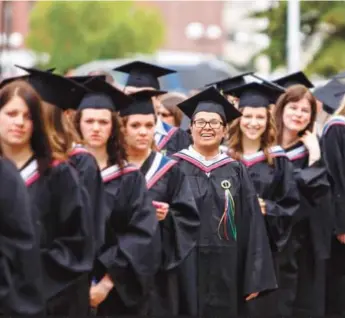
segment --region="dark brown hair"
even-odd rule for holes
[[[31,135],[30,142],[31,148],[38,163],[38,170],[40,174],[46,173],[54,159],[59,159],[54,157],[49,140],[48,136],[50,132],[47,128],[42,112],[42,102],[40,97],[31,85],[23,81],[17,80],[19,81],[14,81],[3,87],[0,91],[0,110],[15,96],[22,98],[29,110],[33,126],[32,137]]]
[[[268,164],[273,165],[273,159],[268,149],[276,144],[276,132],[277,132],[274,120],[269,107],[266,111],[267,115],[267,123],[266,128],[264,132],[261,136],[260,147],[263,151],[266,157]],[[242,136],[243,138],[242,132],[240,128],[240,122],[241,118],[236,118],[231,124],[228,131],[228,147],[231,151],[231,156],[235,159],[240,160],[243,154],[242,143]],[[243,112],[243,108],[240,108],[238,111]]]
[[[286,105],[291,102],[297,102],[305,97],[307,99],[311,107],[311,117],[310,121],[305,129],[300,133],[302,134],[309,129],[312,133],[317,114],[317,105],[315,97],[311,93],[308,88],[303,85],[293,85],[286,89],[285,93],[280,96],[276,104],[274,111],[274,116],[276,124],[277,130],[277,140],[278,144],[282,144],[283,131],[284,127],[283,118],[283,113]]]
[[[118,115],[113,111],[111,114],[112,127],[111,134],[107,142],[108,165],[113,165],[118,164],[122,169],[125,165],[125,161],[127,160],[127,157],[124,145],[125,143],[123,134],[121,130],[121,125],[119,121]],[[81,139],[83,139],[82,133],[80,127],[80,123],[82,115],[83,110],[76,111],[75,120],[75,126],[78,133]]]

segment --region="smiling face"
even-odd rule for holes
[[[282,118],[284,126],[284,128],[289,130],[293,132],[300,132],[306,129],[311,120],[312,113],[312,109],[308,99],[304,97],[298,101],[294,102],[290,102],[285,105]]]
[[[25,147],[29,145],[30,141],[33,131],[33,123],[31,119],[31,115],[28,107],[25,102],[22,98],[18,96],[14,96],[1,108],[0,113],[0,133],[1,143],[5,144],[10,147]]]
[[[220,115],[216,113],[204,112],[198,112],[195,116],[192,123],[191,130],[193,140],[195,145],[202,149],[202,147],[209,148],[216,148],[220,145],[222,140],[225,136],[225,126],[222,119]]]
[[[102,148],[106,147],[109,138],[111,134],[112,128],[112,115],[110,110],[106,109],[84,109],[82,112],[80,122],[80,130],[84,140],[90,148]]]
[[[240,129],[243,135],[250,140],[254,141],[260,139],[262,135],[265,131],[267,127],[268,116],[267,112],[267,108],[263,107],[243,107],[242,117],[240,119]]]
[[[129,115],[124,129],[124,133],[126,144],[132,151],[142,151],[150,149],[153,143],[156,123],[155,116],[152,114],[137,114],[133,115]]]

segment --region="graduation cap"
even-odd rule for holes
[[[177,105],[184,113],[187,116],[192,119],[198,112],[210,112],[219,114],[223,120],[227,123],[243,115],[235,108],[233,104],[228,101],[224,96],[220,94],[216,88],[211,87],[193,96],[188,99]]]
[[[262,84],[255,82],[254,82],[235,88],[231,92],[231,94],[239,98],[239,108],[247,106],[252,107],[268,107],[270,104],[275,103],[278,98],[281,94],[285,92],[285,90],[277,88],[277,87],[266,84]]]
[[[333,114],[334,111],[338,108],[343,97],[345,92],[345,85],[340,82],[334,78],[325,85],[320,87],[316,88],[313,92],[314,97],[323,103],[323,110],[329,114]]]
[[[113,70],[123,72],[129,74],[127,81],[126,86],[131,86],[140,88],[143,87],[151,87],[158,90],[160,89],[160,85],[158,79],[159,77],[174,73],[177,71],[146,63],[141,61],[135,61],[130,63],[129,63],[113,69]]]
[[[220,91],[222,91],[225,93],[235,87],[241,86],[247,83],[245,82],[244,78],[245,76],[253,74],[255,72],[246,72],[239,75],[232,77],[219,81],[207,84],[205,87],[214,86]]]
[[[17,67],[28,72],[30,74],[10,79],[7,79],[7,83],[1,83],[1,86],[6,84],[15,80],[22,80],[26,81],[35,89],[42,99],[44,101],[54,105],[58,107],[63,110],[71,109],[75,108],[75,105],[78,105],[80,101],[88,90],[87,88],[76,83],[66,78],[52,73],[31,68],[26,68],[21,66],[15,65]]]
[[[77,110],[90,109],[88,108],[97,109],[108,109],[112,111],[116,111],[129,106],[132,103],[133,99],[129,96],[124,93],[107,82],[99,78],[96,78],[85,83],[84,82],[84,86],[90,90],[91,92],[85,95],[78,106]]]
[[[143,90],[134,93],[129,96],[133,98],[133,102],[127,107],[120,110],[120,116],[125,116],[139,114],[155,114],[155,111],[152,99],[152,97],[158,96],[167,93],[166,91],[147,90]]]
[[[80,84],[84,84],[95,79],[99,79],[105,81],[106,81],[106,76],[104,75],[89,75],[85,76],[75,76],[67,77],[70,79],[74,81],[75,81]]]
[[[314,86],[304,73],[300,71],[300,72],[293,73],[275,80],[273,82],[282,86],[286,88],[293,85],[300,84],[305,86],[308,88],[313,88]]]

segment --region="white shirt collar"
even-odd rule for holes
[[[155,129],[155,133],[157,134],[166,136],[167,134],[166,130],[164,129],[163,122],[158,118],[157,117],[157,121]]]
[[[207,159],[193,148],[191,144],[188,149],[192,154],[193,156],[194,157],[201,162],[206,163],[208,165],[218,161],[222,159],[223,156],[225,155],[220,152],[214,157],[210,159],[207,160]]]

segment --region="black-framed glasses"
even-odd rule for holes
[[[216,119],[211,119],[213,120],[208,121],[201,119],[197,119],[199,120],[194,120],[194,122],[193,122],[196,128],[205,128],[207,124],[213,129],[218,129],[224,126],[224,124],[223,122]]]

